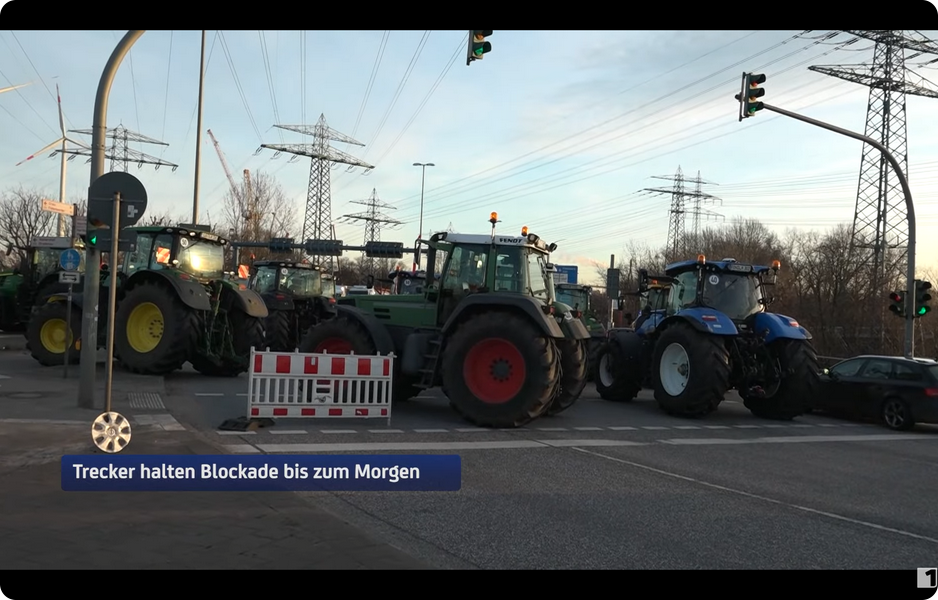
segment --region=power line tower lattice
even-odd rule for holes
[[[170,166],[175,172],[178,165],[130,148],[129,143],[136,143],[168,146],[169,144],[127,129],[122,125],[106,130],[105,138],[112,141],[105,150],[105,158],[110,160],[110,172],[119,171],[128,172],[130,164],[136,163],[139,169],[146,164],[154,165],[157,171],[161,166]],[[72,160],[74,156],[88,156],[86,163],[91,161],[92,148],[88,148],[66,149],[64,153],[74,155],[67,160]],[[94,131],[90,129],[68,130],[72,133],[91,136]],[[59,154],[63,150],[56,150],[52,155]]]
[[[381,230],[386,228],[393,229],[403,224],[402,222],[391,218],[380,211],[381,209],[396,210],[396,208],[379,200],[375,189],[373,189],[371,197],[367,200],[350,201],[354,204],[365,205],[369,209],[363,213],[347,214],[339,218],[342,223],[364,223],[365,228],[364,237],[364,244],[380,241]],[[366,256],[363,252],[362,257],[363,274],[370,274],[376,277],[377,263],[375,258]]]
[[[905,62],[925,54],[938,55],[938,44],[916,32],[904,32],[897,30],[840,30],[845,33],[875,42],[872,63],[855,65],[810,66],[809,70],[870,87],[864,135],[880,142],[897,158],[908,177],[906,94],[938,99],[938,90],[927,80],[909,69]],[[883,295],[881,291],[893,282],[888,279],[905,270],[908,259],[908,241],[907,212],[904,195],[896,175],[881,153],[874,147],[863,144],[850,252],[861,250],[857,267],[869,267],[871,301]],[[885,342],[885,306],[879,314],[880,343]],[[906,49],[914,54],[906,56]]]
[[[671,203],[666,253],[668,261],[683,259],[687,251],[687,240],[686,217],[689,212],[693,218],[692,224],[694,236],[699,234],[700,218],[718,217],[722,219],[723,215],[704,209],[701,205],[705,202],[722,202],[718,197],[703,192],[701,186],[710,183],[701,179],[698,171],[697,179],[685,179],[680,165],[674,176],[653,176],[653,178],[673,181],[673,188],[645,188],[641,191],[671,195]],[[692,183],[696,185],[695,191],[689,193],[686,188],[687,183]],[[688,210],[688,201],[692,206]]]
[[[329,127],[322,113],[316,125],[273,125],[277,128],[314,137],[313,143],[299,144],[262,144],[261,148],[275,150],[273,158],[277,158],[283,153],[309,157],[311,161],[309,181],[303,228],[303,239],[333,239],[331,200],[331,170],[339,164],[345,164],[351,167],[363,167],[367,172],[375,167],[346,153],[331,147],[329,142],[334,141],[359,146],[365,145]],[[330,270],[335,271],[334,257],[311,256],[312,261],[319,264],[328,263]]]

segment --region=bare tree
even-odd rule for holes
[[[230,190],[225,193],[223,212],[218,228],[222,234],[236,241],[266,241],[273,237],[300,237],[300,227],[297,217],[297,207],[295,202],[287,198],[279,182],[271,174],[261,171],[250,174],[250,189],[254,202],[248,200],[248,188],[246,180],[241,182],[237,195]],[[266,250],[260,249],[253,252],[259,258],[268,254]]]
[[[53,213],[41,210],[41,201],[43,197],[41,191],[20,186],[4,193],[0,199],[0,240],[7,250],[12,250],[9,256],[15,257],[17,262],[26,259],[27,249],[35,237],[40,236],[53,235],[58,216]]]

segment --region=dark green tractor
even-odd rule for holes
[[[180,368],[188,361],[200,373],[212,376],[235,376],[247,370],[251,347],[263,345],[264,321],[268,313],[260,296],[238,282],[225,279],[223,269],[224,254],[227,241],[212,233],[196,229],[155,226],[132,228],[136,233],[136,249],[126,253],[116,279],[118,287],[114,355],[126,369],[139,374],[162,375]],[[73,299],[71,342],[64,326],[65,296],[52,296],[30,323],[30,347],[35,358],[43,364],[62,364],[67,345],[70,353],[70,362],[77,362],[80,346],[80,327],[83,299],[81,294],[74,294]],[[108,291],[112,278],[102,271],[97,347],[105,347]],[[61,335],[53,334],[57,326]]]
[[[269,313],[265,326],[266,336],[262,347],[274,351],[294,352],[298,347],[300,338],[309,328],[323,320],[333,318],[336,314],[336,305],[334,279],[320,267],[303,262],[267,260],[254,262],[248,286],[262,297]]]
[[[555,294],[558,301],[570,306],[589,332],[590,336],[588,344],[588,365],[594,365],[599,350],[605,341],[606,330],[591,306],[592,287],[580,284],[559,283],[555,285]],[[588,379],[592,379],[593,367],[588,367]]]
[[[519,427],[541,416],[557,414],[575,404],[586,382],[586,343],[590,334],[566,304],[556,302],[548,257],[557,245],[547,245],[534,234],[519,236],[495,235],[487,235],[439,233],[419,243],[428,247],[426,272],[435,272],[437,254],[447,253],[440,280],[425,287],[421,294],[347,296],[338,300],[338,317],[310,328],[299,346],[304,353],[357,354],[396,353],[392,401],[406,400],[426,389],[441,386],[453,409],[466,420],[482,427]]]
[[[29,321],[32,314],[50,295],[66,291],[68,285],[59,283],[58,274],[61,270],[59,260],[63,250],[74,247],[71,243],[60,243],[48,247],[31,247],[27,249],[26,260],[10,272],[0,273],[0,331],[10,332],[22,331]],[[78,271],[84,273],[83,260]],[[65,242],[69,242],[68,238],[60,238]],[[76,247],[80,250],[84,247],[80,244]],[[13,253],[11,247],[7,253]]]

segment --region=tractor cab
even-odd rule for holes
[[[134,250],[125,253],[121,272],[128,277],[132,276],[137,272],[146,270],[155,271],[168,270],[180,275],[184,275],[204,283],[214,280],[224,279],[225,273],[224,269],[226,249],[229,242],[216,234],[201,229],[174,227],[152,226],[152,227],[135,227],[136,239]]]
[[[427,274],[425,270],[409,271],[405,271],[401,269],[397,269],[389,273],[388,280],[391,284],[391,294],[398,295],[404,295],[423,294],[427,278]]]
[[[563,283],[555,284],[555,292],[557,301],[567,305],[586,314],[590,312],[590,307],[592,287],[578,284]]]
[[[276,294],[287,294],[295,298],[308,298],[334,295],[334,285],[328,286],[328,294],[324,284],[324,276],[321,268],[305,262],[299,262],[270,260],[254,262],[254,273],[250,280],[249,287],[262,295],[271,293]]]
[[[688,308],[705,307],[720,312],[738,325],[747,321],[757,314],[764,312],[766,307],[775,299],[765,293],[766,287],[775,284],[780,262],[776,260],[769,266],[743,264],[731,258],[708,262],[705,256],[701,254],[696,259],[671,264],[665,269],[672,289],[666,306],[667,315],[675,314]]]

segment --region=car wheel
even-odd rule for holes
[[[906,431],[910,429],[914,426],[914,421],[907,403],[900,399],[896,398],[889,398],[882,404],[881,416],[884,423],[889,429],[900,431]]]

